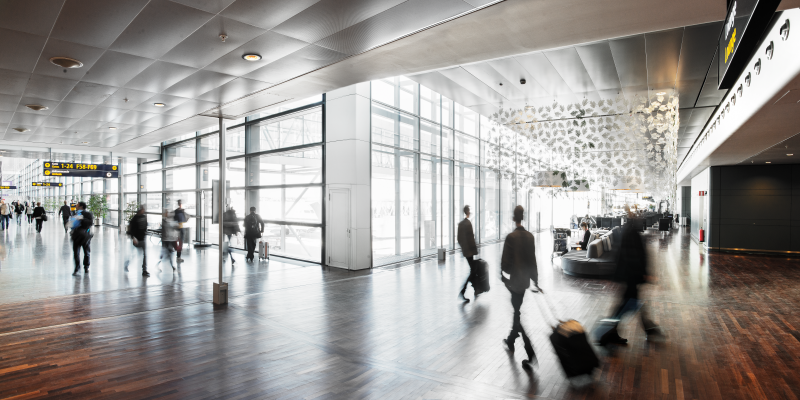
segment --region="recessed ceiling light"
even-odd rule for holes
[[[41,111],[49,109],[48,107],[42,105],[36,104],[27,104],[26,107],[35,111]]]
[[[83,141],[82,144],[87,144],[90,142],[86,141]]]
[[[793,153],[788,153],[790,154],[785,154],[788,156],[793,156]]]
[[[50,60],[51,63],[57,66],[64,68],[81,68],[83,65],[83,63],[77,60],[71,58],[65,57],[52,57]]]
[[[154,103],[153,105],[157,107],[165,107],[165,104],[163,103]]]
[[[16,131],[22,133],[27,132],[30,130],[27,128],[22,127],[18,127],[16,128],[12,128]]]
[[[116,127],[109,127],[110,130],[115,130],[118,128]]]
[[[667,93],[663,91],[662,92],[658,92],[657,95],[664,95]]]
[[[771,162],[769,161],[766,162],[767,164],[771,164]]]
[[[243,59],[247,61],[259,61],[263,58],[258,54],[246,54],[242,56]]]

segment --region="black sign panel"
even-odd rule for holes
[[[0,190],[2,190],[9,189],[7,190],[17,189],[17,186],[0,186]]]
[[[119,169],[117,165],[99,164],[73,163],[56,162],[44,162],[44,167],[43,172],[44,176],[58,176],[91,177],[118,178],[119,174]]]
[[[32,186],[39,187],[62,187],[64,183],[58,182],[32,182]]]
[[[770,21],[773,17],[781,0],[734,0],[729,2],[727,16],[720,36],[717,57],[719,61],[718,65],[719,89],[728,89],[732,87],[735,81],[744,69]]]

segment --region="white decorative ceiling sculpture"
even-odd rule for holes
[[[677,149],[679,118],[677,92],[661,92],[653,98],[635,97],[631,100],[621,96],[613,100],[590,101],[585,99],[580,103],[562,104],[555,102],[551,105],[536,108],[530,107],[515,110],[503,109],[492,115],[492,133],[489,140],[496,145],[486,155],[488,164],[510,179],[516,178],[516,189],[526,190],[543,180],[542,173],[557,174],[561,177],[563,189],[574,190],[586,186],[612,188],[624,182],[626,187],[651,193],[660,198],[674,200],[676,191]]]

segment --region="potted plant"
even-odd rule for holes
[[[101,223],[101,219],[105,218],[109,210],[108,203],[106,195],[101,195],[91,195],[88,202],[87,207],[90,212],[94,215],[95,219],[95,226],[99,226]]]

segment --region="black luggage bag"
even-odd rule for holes
[[[577,376],[591,374],[595,368],[600,367],[600,362],[588,341],[586,333],[581,325],[578,321],[574,320],[561,321],[557,317],[553,306],[542,293],[542,297],[548,305],[551,315],[559,321],[557,325],[553,328],[553,332],[550,336],[550,340],[558,357],[564,371],[568,378],[572,378]]]
[[[472,284],[476,295],[484,293],[490,290],[489,278],[488,269],[488,265],[485,260],[480,259],[474,261],[476,269]]]

